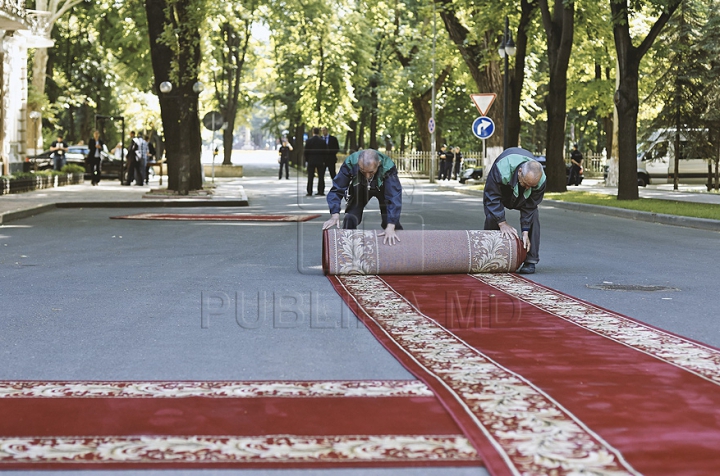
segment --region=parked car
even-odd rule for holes
[[[483,171],[482,167],[471,167],[466,169],[460,174],[459,181],[462,185],[468,181],[466,180],[480,180],[483,176]]]
[[[101,171],[102,177],[113,178],[119,178],[121,171],[121,161],[117,159],[113,155],[109,153],[105,145],[101,153],[102,162],[101,165]],[[65,155],[66,159],[66,164],[76,164],[85,167],[86,171],[86,177],[90,176],[90,168],[85,159],[89,153],[89,149],[87,145],[70,145]],[[29,156],[28,161],[31,169],[44,170],[52,170],[54,165],[52,157],[53,151],[47,150],[35,156]]]
[[[537,161],[541,163],[544,171],[546,168],[546,157],[543,155],[539,155],[534,157]],[[569,177],[571,166],[566,164],[566,181]],[[582,181],[584,177],[582,170],[580,173],[579,182],[577,183],[582,183]]]

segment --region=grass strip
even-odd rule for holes
[[[545,198],[559,201],[579,203],[611,207],[662,214],[720,220],[720,205],[659,199],[641,198],[637,200],[617,200],[615,195],[573,191],[562,193],[546,193]]]
[[[544,198],[560,201],[596,205],[662,214],[720,220],[720,205],[701,203],[659,199],[641,198],[637,200],[619,201],[615,195],[577,191],[569,191],[564,193],[546,193]],[[467,187],[472,190],[482,191],[485,187],[481,184]]]

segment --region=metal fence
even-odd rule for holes
[[[601,176],[604,172],[604,168],[606,164],[606,156],[601,153],[587,152],[584,156],[583,164],[582,164],[584,171],[584,175],[599,175]],[[569,164],[570,160],[568,155],[567,161]]]
[[[386,154],[395,162],[399,175],[416,177],[421,178],[429,178],[432,158],[431,152],[415,151],[411,151],[397,152],[393,151]],[[463,168],[472,167],[482,163],[482,152],[470,151],[461,153],[463,156]],[[435,173],[437,173],[438,163],[436,160],[435,167]]]
[[[429,178],[432,158],[431,152],[419,151],[393,151],[389,152],[383,152],[387,155],[395,162],[399,175],[420,178]],[[586,176],[598,175],[602,175],[606,160],[605,156],[601,153],[588,152],[584,154],[583,167]],[[482,167],[483,163],[482,152],[478,151],[460,152],[463,156],[463,161],[462,170],[472,167]],[[346,156],[343,154],[338,154],[338,163],[342,163]],[[570,157],[568,153],[565,163],[570,164]],[[435,173],[437,174],[438,161],[435,165]],[[536,155],[543,155],[537,152]]]

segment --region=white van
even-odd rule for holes
[[[675,167],[675,129],[666,129],[654,132],[648,141],[648,147],[638,155],[637,165],[638,171],[638,185],[643,186],[651,184],[673,183]],[[687,143],[686,135],[681,132],[680,143],[680,155],[678,179],[680,183],[706,183],[708,176],[708,160],[698,157],[687,158],[683,157],[683,152]]]

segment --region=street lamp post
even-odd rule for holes
[[[498,50],[499,55],[504,61],[504,73],[503,96],[503,148],[506,149],[509,147],[509,138],[507,133],[508,123],[508,115],[509,104],[508,100],[509,66],[509,57],[516,55],[516,49],[509,27],[509,20],[506,15],[503,38]]]

